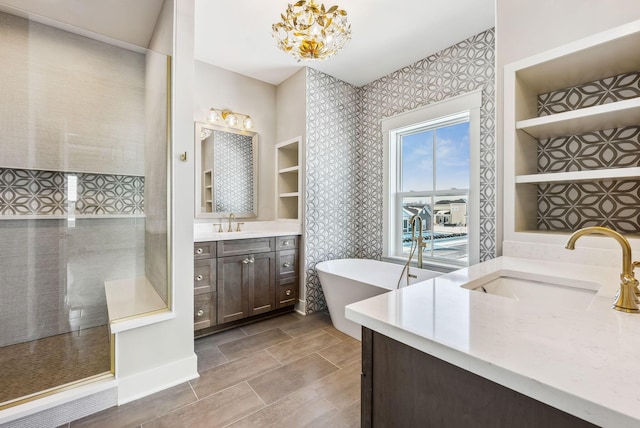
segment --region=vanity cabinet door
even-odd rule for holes
[[[218,258],[217,263],[217,271],[218,279],[217,283],[218,295],[218,323],[220,324],[241,319],[249,316],[249,304],[248,285],[250,270],[249,255],[241,255],[237,256]]]
[[[249,315],[255,315],[270,311],[275,309],[275,252],[251,255],[253,261],[250,265],[249,288]]]
[[[194,296],[194,331],[195,331],[217,325],[216,312],[216,302],[215,293],[205,293]]]

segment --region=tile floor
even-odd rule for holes
[[[110,354],[109,333],[106,325],[25,342],[0,348],[0,403],[4,402],[96,375],[110,372]]]
[[[198,356],[199,378],[134,402],[112,408],[71,423],[69,427],[190,427],[277,427],[281,428],[300,427],[360,427],[360,390],[361,350],[359,342],[333,328],[327,312],[304,316],[292,313],[196,340],[195,349]]]

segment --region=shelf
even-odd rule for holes
[[[297,166],[292,166],[287,168],[283,168],[278,171],[279,174],[284,174],[289,173],[298,172],[300,168],[296,165]]]
[[[546,116],[519,121],[516,124],[516,129],[521,130],[535,138],[548,138],[560,136],[578,135],[597,130],[617,128],[634,125],[640,125],[640,97],[622,101]]]
[[[632,168],[623,168],[583,171],[533,174],[527,175],[518,175],[515,180],[516,184],[537,183],[554,183],[584,181],[599,181],[615,179],[640,179],[640,167],[634,167]]]
[[[299,196],[299,192],[293,192],[289,193],[283,193],[279,194],[279,197],[282,198],[298,197]]]

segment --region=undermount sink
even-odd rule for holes
[[[461,286],[477,292],[500,296],[534,304],[557,305],[567,305],[573,307],[588,307],[598,291],[600,285],[596,283],[551,276],[514,271],[498,271]]]

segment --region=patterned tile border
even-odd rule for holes
[[[144,213],[144,177],[134,176],[46,171],[22,169],[0,168],[0,216],[33,215],[67,215],[69,202],[68,193],[69,182],[68,177],[77,176],[76,199],[74,206],[76,215],[131,215]]]

